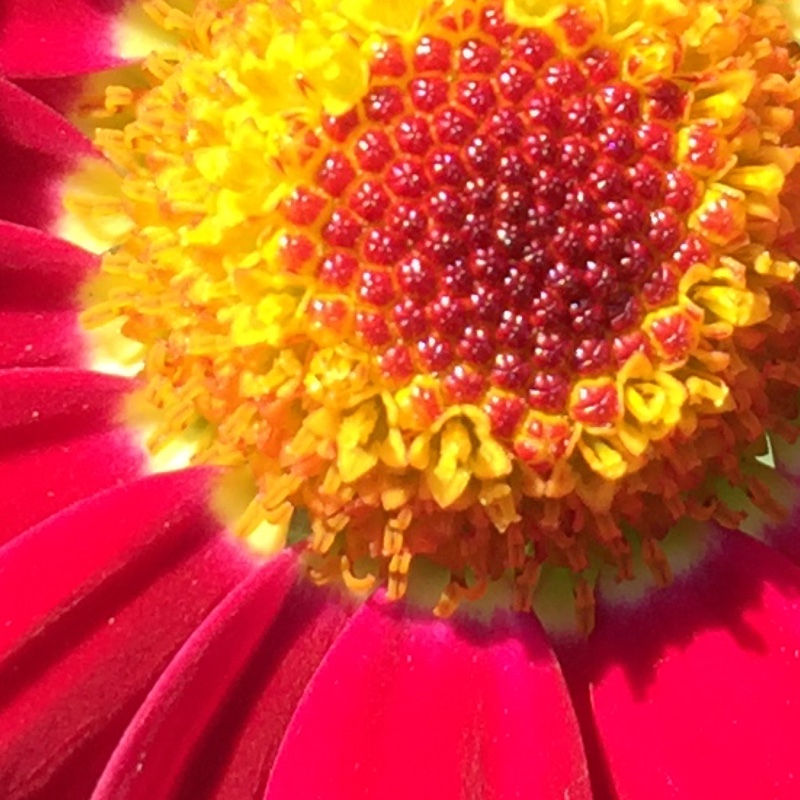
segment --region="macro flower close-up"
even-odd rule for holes
[[[793,0],[0,0],[0,800],[628,800],[800,798],[800,43]]]

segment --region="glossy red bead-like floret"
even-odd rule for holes
[[[500,392],[485,405],[497,435],[514,436],[526,408],[553,415],[565,411],[576,377],[603,376],[649,342],[637,332],[648,312],[674,300],[680,275],[709,255],[687,231],[686,218],[699,201],[696,181],[674,165],[675,123],[684,108],[684,93],[668,80],[635,87],[621,77],[620,59],[611,50],[590,46],[578,57],[561,55],[553,38],[538,29],[522,29],[506,20],[500,5],[482,7],[471,22],[453,20],[446,36],[425,35],[408,47],[391,41],[374,52],[371,87],[361,103],[346,114],[325,119],[318,135],[320,154],[314,185],[299,187],[281,207],[293,237],[285,254],[295,270],[305,270],[312,257],[320,287],[348,296],[357,343],[373,352],[385,379],[395,385],[420,372],[438,375],[447,401],[479,403],[490,386]],[[586,424],[602,426],[617,412],[616,396],[602,388],[578,399],[576,412]],[[557,20],[567,40],[579,48],[591,39],[593,23],[569,10]],[[701,166],[717,158],[698,125],[689,152]],[[327,298],[315,311],[315,320],[328,319],[344,331],[345,314]],[[676,324],[661,323],[664,352],[678,353]],[[307,247],[317,230],[322,250]]]
[[[445,39],[429,36],[424,36],[418,41],[413,54],[413,65],[415,70],[419,72],[447,72],[451,66],[451,58],[452,50],[450,45]]]

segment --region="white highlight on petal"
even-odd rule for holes
[[[133,0],[125,8],[114,26],[112,35],[114,52],[124,59],[135,61],[142,60],[155,51],[168,50],[180,42],[180,33],[169,33],[153,21],[144,9],[141,0]],[[196,3],[177,0],[170,0],[170,5],[181,10],[189,10]]]
[[[132,224],[130,218],[121,211],[121,178],[109,161],[99,157],[84,159],[76,166],[73,173],[66,177],[60,190],[62,212],[53,227],[53,234],[94,254],[102,254],[122,239]]]
[[[124,319],[120,318],[94,329],[84,329],[83,334],[88,344],[88,350],[90,354],[88,360],[88,367],[94,371],[131,378],[137,376],[143,367],[145,349],[141,344],[124,336],[121,331]]]

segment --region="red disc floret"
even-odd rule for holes
[[[283,206],[288,233],[314,239],[318,299],[346,297],[352,309],[357,343],[370,351],[389,385],[401,385],[417,373],[439,376],[445,401],[483,403],[499,436],[512,436],[529,409],[557,415],[571,402],[585,424],[603,426],[618,412],[616,395],[605,384],[569,400],[576,378],[599,379],[649,344],[639,329],[648,313],[674,299],[681,274],[707,254],[688,233],[685,220],[698,201],[696,181],[674,164],[676,128],[685,107],[684,93],[666,79],[635,87],[624,80],[616,54],[591,44],[593,25],[576,12],[564,13],[557,22],[575,52],[565,54],[547,32],[508,23],[499,4],[485,6],[465,30],[448,29],[408,45],[389,40],[373,56],[371,86],[360,104],[341,116],[327,118],[318,132],[319,156],[314,182],[297,188]],[[657,327],[660,346],[672,359],[683,353],[687,334],[666,318]],[[698,126],[690,142],[690,157],[703,167],[713,168],[715,155]],[[320,304],[315,316],[340,320],[339,308]],[[293,262],[309,260],[308,248],[294,239]]]

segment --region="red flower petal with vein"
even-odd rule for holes
[[[144,456],[118,418],[124,394],[129,388],[128,380],[77,370],[45,369],[17,369],[0,371],[0,477],[3,487],[0,503],[3,525],[0,531],[0,543],[8,541],[35,524],[75,502],[131,480],[142,471]]]
[[[78,290],[82,284],[97,267],[97,259],[82,249],[37,230],[7,222],[0,222],[0,279],[4,288],[0,301],[0,368],[15,366],[36,367],[79,367],[84,361],[84,343],[77,324]]]
[[[0,715],[4,734],[0,754],[0,786],[5,797],[87,797],[132,716],[179,647],[215,605],[254,567],[219,530],[206,511],[208,476],[190,472],[155,477],[129,483],[76,503],[11,541],[0,551],[1,599],[4,623],[0,635],[0,669],[4,675]]]
[[[705,797],[709,796],[790,798],[797,794],[797,751],[793,743],[790,721],[800,704],[800,617],[797,609],[800,596],[800,569],[772,550],[737,532],[718,534],[703,559],[665,591],[648,591],[634,602],[600,595],[596,633],[587,641],[565,647],[560,653],[574,693],[592,713],[592,739],[610,795],[622,798]]]
[[[118,15],[125,5],[124,0],[72,0],[68,4],[56,0],[3,0],[0,10],[0,73],[22,78],[55,75],[83,74],[116,66],[121,61],[115,51],[113,29]]]
[[[97,155],[90,143],[71,125],[55,112],[14,85],[0,78],[0,146],[4,155],[0,164],[0,179],[4,188],[0,200],[0,219],[48,231],[56,224],[62,211],[60,188],[63,181],[77,166],[81,158]]]
[[[269,800],[297,797],[353,798],[401,798],[422,794],[455,800],[464,797],[589,797],[588,775],[575,717],[554,656],[540,628],[530,620],[510,615],[493,619],[491,624],[461,624],[420,618],[401,608],[387,608],[379,597],[357,611],[317,671],[295,711],[273,768],[265,796]],[[309,753],[315,753],[315,769],[304,768]]]

